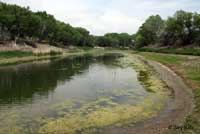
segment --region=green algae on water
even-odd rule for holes
[[[12,115],[14,117],[9,120],[3,119],[11,126],[5,127],[1,127],[0,134],[4,134],[6,131],[17,134],[58,134],[89,134],[100,133],[104,131],[104,129],[110,126],[121,127],[126,127],[131,126],[138,122],[154,117],[160,113],[163,109],[169,98],[169,92],[166,85],[158,77],[154,70],[141,60],[132,54],[126,54],[122,53],[124,57],[119,58],[117,64],[115,61],[115,65],[122,68],[126,68],[129,67],[134,69],[138,74],[138,79],[143,87],[148,91],[144,95],[138,94],[136,89],[117,89],[113,90],[101,89],[97,92],[98,97],[93,100],[87,101],[89,100],[81,99],[69,100],[58,104],[50,105],[48,110],[48,114],[40,115],[40,117],[30,120],[26,119],[26,116],[24,116],[23,124],[27,124],[25,126],[18,123],[18,119],[19,121],[22,113],[13,112],[15,113],[8,113],[5,115],[0,115],[0,120],[7,116],[8,117]],[[117,100],[122,98],[126,102],[123,103]],[[33,123],[34,121],[35,127],[27,125]],[[136,98],[141,100],[136,103]],[[10,131],[12,128],[12,132]]]
[[[137,69],[139,79],[141,82],[151,94],[146,97],[142,102],[136,105],[126,104],[119,104],[112,101],[112,97],[108,98],[100,98],[95,101],[82,106],[81,108],[77,109],[70,115],[66,114],[66,116],[54,119],[47,122],[44,126],[40,128],[39,133],[61,133],[63,132],[72,134],[83,133],[83,134],[88,133],[94,133],[103,128],[110,126],[124,127],[137,122],[143,120],[156,116],[163,108],[168,97],[169,96],[165,95],[169,93],[166,89],[166,85],[156,76],[151,68],[135,57],[130,55],[120,59],[119,64],[123,67],[128,66],[132,66],[136,71]],[[127,95],[130,99],[135,97],[130,90],[116,90],[112,93],[115,95]]]

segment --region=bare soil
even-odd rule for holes
[[[50,53],[51,51],[58,52],[62,52],[65,51],[61,48],[57,48],[59,47],[52,46],[48,44],[36,43],[35,46],[37,47],[33,47],[29,45],[24,44],[26,43],[20,44],[15,44],[17,43],[13,41],[9,41],[11,42],[8,42],[4,44],[0,44],[0,52],[5,51],[25,51],[32,52],[36,54],[41,53]]]

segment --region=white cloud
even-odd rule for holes
[[[157,14],[161,15],[165,19],[169,16],[173,15],[176,10],[184,9],[183,10],[200,12],[200,4],[199,0],[157,0],[1,0],[8,3],[13,3],[18,4],[24,6],[30,6],[31,9],[35,11],[40,10],[44,10],[53,15],[58,19],[65,22],[77,27],[84,27],[91,31],[92,34],[96,34],[100,35],[109,32],[127,32],[131,34],[136,32],[141,24],[143,23],[148,16]]]
[[[1,1],[8,3],[20,5],[24,7],[27,7],[28,6],[34,11],[42,10],[43,8],[43,0],[0,0]]]

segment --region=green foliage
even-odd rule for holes
[[[191,49],[193,48],[189,49],[190,48],[186,49],[176,49],[170,48],[172,49],[168,48],[147,48],[146,47],[138,49],[138,51],[145,52],[149,52],[164,53],[178,54],[187,55],[200,55],[200,49]]]
[[[31,56],[34,54],[30,52],[14,51],[3,51],[5,52],[0,52],[0,58],[7,58],[20,57],[24,57]]]
[[[67,47],[71,45],[85,47],[87,46],[92,47],[96,45],[104,47],[131,47],[135,45],[136,48],[139,48],[150,45],[154,45],[177,46],[179,47],[194,44],[200,47],[200,14],[196,13],[186,12],[181,10],[176,12],[174,16],[170,17],[165,21],[158,15],[150,16],[139,29],[137,33],[133,35],[130,35],[126,33],[108,33],[103,36],[92,36],[89,31],[83,28],[78,27],[78,28],[73,27],[69,24],[66,24],[55,19],[54,16],[50,15],[45,12],[33,12],[27,7],[21,7],[14,5],[7,4],[0,2],[0,41],[12,40],[25,39],[42,42],[46,42],[52,45],[55,45]]]
[[[140,28],[135,36],[135,41],[136,47],[142,47],[155,44],[174,47],[179,47],[194,44],[198,46],[200,46],[200,14],[196,13],[187,12],[180,10],[175,13],[174,16],[170,17],[165,21],[159,16],[158,15],[154,16],[150,16]]]
[[[154,16],[150,16],[140,28],[135,37],[135,43],[137,48],[139,48],[150,44],[154,44],[159,41],[159,37],[162,31],[164,26],[164,22],[160,16],[158,15]]]
[[[50,51],[50,53],[48,54],[53,55],[61,55],[63,53],[59,51]]]
[[[145,37],[140,34],[137,34],[135,38],[135,46],[136,48],[140,48],[147,45],[147,42]]]
[[[140,54],[147,58],[153,60],[160,62],[164,64],[180,64],[182,62],[188,60],[186,59],[188,58],[175,56],[171,55],[167,55],[169,56],[159,54],[151,53],[142,53]]]
[[[111,47],[128,47],[132,45],[132,38],[129,34],[125,33],[119,33],[121,34],[115,33],[108,33],[103,36],[96,37],[95,44],[97,44],[99,46],[106,47],[104,46]]]
[[[173,17],[168,18],[167,22],[166,20],[165,32],[164,32],[162,37],[163,43],[163,45],[167,45],[182,46],[193,44],[199,44],[198,39],[199,41],[200,28],[199,30],[200,25],[199,20],[200,22],[200,15],[196,13],[184,12],[186,11],[179,10],[181,11],[177,11]]]
[[[93,38],[87,30],[83,28],[75,28],[68,24],[58,21],[53,17],[55,16],[50,15],[45,12],[34,12],[30,11],[28,7],[27,8],[16,6],[18,5],[11,5],[0,2],[0,40],[8,40],[27,39],[31,39],[31,40],[43,42],[44,41],[54,45],[60,45],[67,46],[71,45],[84,46],[93,46]]]

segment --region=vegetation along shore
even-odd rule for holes
[[[132,134],[137,132],[137,134],[200,134],[200,14],[197,12],[192,12],[180,10],[176,11],[173,15],[165,19],[158,15],[149,16],[139,28],[135,34],[121,33],[107,33],[103,35],[92,35],[89,30],[81,27],[76,27],[61,21],[45,11],[33,11],[28,7],[23,7],[0,1],[0,115],[2,122],[0,125],[0,134],[65,134]],[[34,64],[34,61],[48,61],[48,62]],[[22,84],[23,83],[17,80],[26,81]]]

